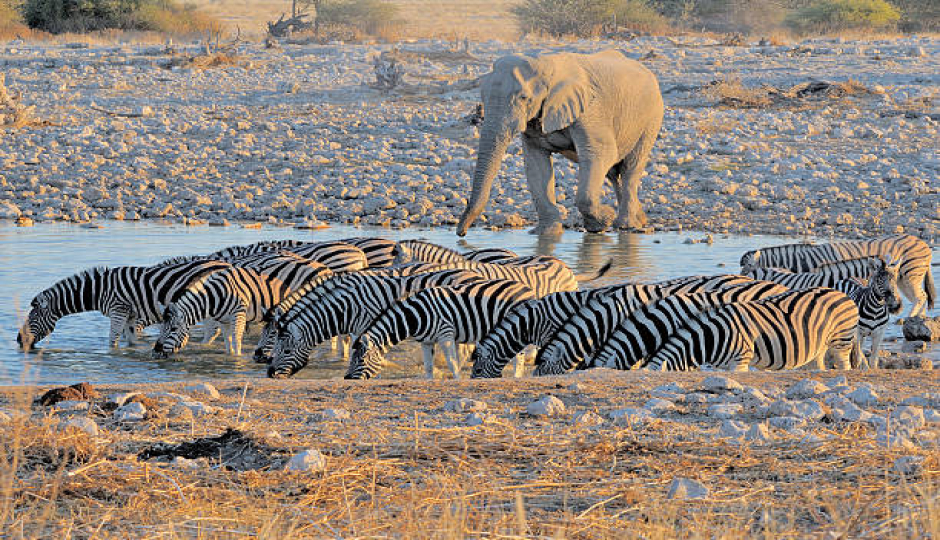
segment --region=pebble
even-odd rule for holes
[[[918,456],[913,455],[899,457],[893,462],[892,469],[897,473],[910,476],[918,475],[922,472],[925,459],[923,456]]]
[[[762,443],[771,441],[773,437],[766,423],[759,423],[751,425],[744,437],[748,442],[758,442]]]
[[[811,379],[806,379],[794,385],[786,391],[786,397],[789,399],[804,399],[813,397],[829,390],[829,387],[818,381]]]
[[[609,416],[612,421],[619,425],[631,425],[635,423],[642,422],[647,420],[653,418],[653,414],[646,409],[640,408],[624,408],[609,412]]]
[[[577,411],[572,417],[571,422],[572,424],[582,426],[597,426],[602,424],[606,421],[599,415],[592,411]]]
[[[719,419],[729,419],[738,416],[743,408],[741,404],[727,403],[729,404],[718,404],[710,405],[707,410],[707,415]]]
[[[138,402],[132,402],[119,407],[114,411],[113,416],[118,422],[136,422],[144,420],[147,410],[145,406]]]
[[[728,392],[737,393],[743,391],[743,385],[727,377],[721,376],[710,376],[703,380],[699,388],[699,391],[712,393],[724,393]]]
[[[710,493],[709,489],[700,482],[686,478],[675,478],[669,485],[667,492],[667,499],[677,499],[684,500],[703,499],[709,497]]]
[[[319,472],[325,470],[327,465],[326,457],[318,450],[311,448],[295,454],[285,465],[284,470],[290,471]]]
[[[650,398],[643,406],[643,408],[648,410],[654,414],[658,415],[674,411],[676,410],[676,405],[671,401],[659,398]]]
[[[465,422],[468,426],[477,426],[482,425],[491,421],[489,416],[482,412],[472,412],[466,417]]]
[[[192,418],[196,418],[218,412],[219,408],[208,405],[199,401],[181,400],[174,405],[169,412],[171,416],[183,419]]]
[[[803,428],[807,425],[807,421],[805,419],[793,416],[776,416],[768,419],[768,424],[772,427],[786,431],[792,431]]]
[[[907,405],[896,408],[889,416],[889,420],[892,425],[896,427],[902,427],[911,430],[915,430],[923,427],[926,423],[924,412],[921,408]]]
[[[563,414],[567,411],[564,404],[561,400],[554,396],[549,395],[529,404],[526,409],[527,414],[534,416],[555,416]]]
[[[350,419],[351,415],[349,411],[345,409],[339,408],[329,408],[321,411],[321,420],[326,421],[344,421]]]
[[[860,386],[860,387],[844,396],[860,406],[868,406],[877,404],[879,400],[879,396],[874,391],[874,390],[867,386]]]
[[[791,416],[811,421],[819,420],[825,415],[825,411],[820,403],[814,400],[791,401],[783,400],[779,400],[772,403],[769,408],[768,413],[774,416]]]
[[[929,424],[933,424],[940,423],[940,411],[933,409],[924,410],[925,422]]]
[[[737,439],[744,437],[748,430],[748,425],[743,422],[732,420],[724,420],[721,424],[719,428],[718,434],[720,438]]]
[[[130,399],[135,396],[140,395],[140,392],[129,392],[125,393],[114,393],[110,394],[105,397],[105,402],[115,405],[119,407],[123,405]]]
[[[877,435],[875,440],[878,445],[887,448],[891,448],[912,449],[917,447],[909,438],[905,432],[895,431],[890,432],[882,430]]]
[[[445,403],[444,410],[450,412],[481,412],[487,410],[488,406],[485,402],[468,398],[462,398]]]
[[[651,391],[651,395],[658,397],[657,394],[663,393],[668,394],[683,394],[687,391],[681,384],[674,382],[670,382],[670,383],[662,385],[656,387]]]
[[[904,338],[909,341],[940,341],[940,317],[909,317],[904,320],[902,328]]]
[[[216,400],[221,397],[219,392],[214,385],[204,382],[197,384],[185,387],[185,391],[203,398],[203,399]]]
[[[86,411],[90,409],[91,404],[87,401],[69,400],[57,402],[54,406],[57,411],[68,412],[75,412]]]
[[[13,422],[12,421],[12,417],[4,411],[0,411],[0,424],[9,423]]]
[[[62,429],[74,428],[82,431],[92,437],[99,435],[99,427],[93,419],[86,417],[72,417],[65,421],[61,425]]]

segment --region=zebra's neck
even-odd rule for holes
[[[54,310],[59,317],[72,314],[90,311],[98,311],[102,309],[100,300],[105,288],[105,283],[111,276],[111,270],[95,268],[81,273],[58,283],[53,288],[53,298],[55,299]]]

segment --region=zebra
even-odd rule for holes
[[[458,285],[482,279],[477,274],[463,270],[446,270],[408,276],[354,275],[338,276],[324,283],[304,296],[299,298],[270,325],[274,329],[264,333],[255,354],[256,361],[263,361],[266,354],[270,354],[268,376],[272,378],[288,378],[307,365],[312,349],[327,339],[341,334],[360,335],[374,319],[397,302],[415,293],[431,287]]]
[[[594,281],[605,275],[612,265],[609,261],[593,274],[574,274],[566,264],[557,258],[539,256],[538,259],[521,258],[525,261],[532,261],[525,264],[461,262],[444,263],[437,266],[438,269],[462,269],[475,272],[488,279],[511,279],[527,285],[535,291],[536,295],[540,297],[553,292],[578,290],[580,282]]]
[[[818,369],[825,369],[825,358],[832,356],[841,369],[849,369],[855,352],[858,310],[854,302],[843,293],[829,288],[812,288],[788,292],[760,300],[730,304],[701,313],[676,330],[647,361],[646,368],[654,370],[688,370],[707,366],[732,370],[743,371],[751,367],[774,370],[793,369],[814,363]]]
[[[535,375],[562,374],[573,368],[581,358],[587,358],[592,351],[607,341],[609,336],[631,312],[652,301],[672,294],[687,294],[704,291],[720,290],[752,282],[750,278],[738,275],[716,275],[712,276],[690,276],[652,284],[627,284],[608,288],[605,294],[595,296],[563,324],[539,352],[536,361]]]
[[[555,292],[539,298],[520,303],[506,314],[492,330],[477,345],[471,357],[472,363],[471,378],[493,378],[500,377],[505,366],[511,359],[515,358],[514,377],[522,376],[525,358],[522,354],[523,349],[531,345],[542,347],[564,322],[573,315],[594,295],[603,294],[606,289],[590,289],[584,290]]]
[[[879,368],[879,352],[884,332],[891,315],[897,315],[902,309],[898,284],[899,264],[889,264],[878,258],[880,264],[869,279],[866,287],[851,279],[839,281],[833,288],[848,295],[858,307],[859,315],[857,342],[859,349],[857,356],[866,369],[875,369]],[[871,350],[867,359],[861,352],[862,341],[869,336],[871,337]]]
[[[411,262],[446,263],[451,263],[471,261],[475,262],[492,263],[516,257],[515,253],[507,249],[499,248],[488,248],[462,253],[450,248],[422,240],[405,240],[399,242],[393,251],[395,265]]]
[[[526,285],[510,280],[487,280],[456,287],[435,287],[417,293],[382,313],[353,343],[349,368],[344,378],[351,379],[372,378],[381,370],[385,362],[384,353],[392,346],[410,336],[421,343],[426,377],[433,378],[433,343],[442,343],[453,378],[459,378],[460,367],[456,350],[456,343],[474,343],[486,336],[507,312],[520,303],[535,297],[534,291]]]
[[[227,262],[198,260],[179,263],[150,266],[95,267],[61,280],[41,292],[32,300],[30,312],[17,337],[18,344],[27,352],[53,331],[58,320],[67,315],[90,311],[99,311],[110,319],[109,347],[118,347],[123,336],[130,342],[143,328],[159,321],[163,308],[178,291],[184,289],[195,280],[211,273],[230,268]]]
[[[295,240],[278,240],[257,242],[253,244],[229,247],[206,255],[206,257],[222,260],[236,259],[265,252],[278,251],[288,251],[305,258],[325,265],[334,272],[352,272],[368,268],[368,261],[362,249],[340,241],[316,242],[303,242]]]
[[[883,258],[900,260],[901,264],[898,285],[904,296],[913,303],[908,317],[925,316],[927,307],[933,309],[936,296],[934,279],[930,271],[932,254],[929,246],[922,240],[909,234],[900,234],[863,241],[847,241],[824,244],[790,244],[749,251],[744,254],[741,259],[742,272],[754,267],[777,267],[799,272],[807,272],[824,263],[870,256],[879,256]]]
[[[276,304],[291,290],[289,284],[256,271],[245,268],[233,267],[212,274],[195,282],[177,294],[167,306],[163,314],[163,323],[152,353],[154,358],[166,358],[182,349],[188,343],[190,328],[201,320],[212,319],[222,326],[227,352],[237,356],[241,355],[241,344],[246,322],[259,320],[267,309]]]
[[[754,282],[753,286],[748,284],[720,291],[706,292],[668,296],[650,303],[630,314],[595,353],[592,358],[586,360],[582,366],[587,368],[600,367],[627,370],[637,367],[652,353],[656,351],[669,336],[690,319],[703,312],[726,304],[764,298],[787,292],[787,287],[765,282]]]
[[[352,237],[348,238],[340,239],[339,242],[346,243],[362,250],[366,257],[369,269],[386,268],[392,266],[394,259],[394,250],[397,244],[395,241],[377,237]]]

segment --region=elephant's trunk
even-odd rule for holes
[[[471,195],[466,209],[461,218],[457,227],[457,236],[464,236],[469,228],[486,207],[493,181],[499,169],[509,143],[513,136],[513,132],[494,122],[485,121],[481,133]]]

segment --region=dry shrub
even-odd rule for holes
[[[719,104],[739,108],[764,108],[773,104],[766,90],[759,88],[747,88],[737,77],[715,81],[703,88],[702,93],[708,98],[717,100]]]
[[[181,36],[190,36],[222,32],[222,23],[216,18],[198,10],[193,4],[187,4],[182,6],[169,2],[148,4],[141,7],[137,13],[138,25],[140,29]]]
[[[0,72],[0,128],[4,127],[11,128],[20,128],[33,125],[40,125],[43,123],[34,117],[35,106],[24,106],[21,102],[21,96],[17,93],[11,93],[7,88],[5,84],[5,74]]]

